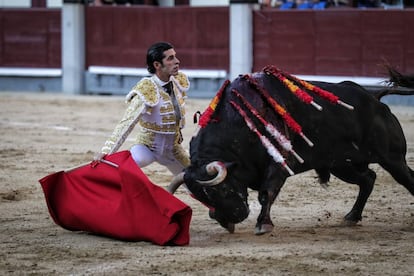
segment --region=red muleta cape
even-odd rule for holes
[[[84,231],[126,241],[149,241],[159,245],[187,245],[189,241],[189,229],[192,213],[191,208],[161,187],[154,185],[135,163],[131,156],[129,151],[122,151],[105,157],[105,159],[118,165],[118,168],[102,163],[93,162],[67,172],[62,171],[51,174],[39,180],[44,193],[49,212],[55,223],[68,230],[75,231]]]

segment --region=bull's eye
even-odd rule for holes
[[[213,201],[213,198],[209,195],[211,194],[207,191],[207,187],[202,187],[202,191],[203,191],[207,199],[211,202]]]

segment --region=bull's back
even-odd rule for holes
[[[360,162],[376,162],[379,158],[378,154],[383,146],[389,148],[390,140],[386,138],[379,138],[387,135],[388,131],[394,131],[400,125],[396,122],[388,107],[380,102],[364,88],[352,82],[347,81],[338,84],[322,82],[314,82],[313,84],[338,96],[340,100],[354,107],[354,109],[350,110],[340,105],[331,103],[324,99],[315,95],[309,93],[314,99],[314,101],[322,107],[321,111],[294,98],[290,95],[287,97],[288,109],[301,126],[304,133],[315,145],[310,147],[299,137],[295,137],[293,144],[307,161],[306,165],[302,165],[304,170],[315,167],[324,167],[336,162],[343,162],[350,159],[357,160]]]

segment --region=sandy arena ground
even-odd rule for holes
[[[282,275],[411,275],[414,271],[414,197],[378,166],[372,166],[378,176],[375,188],[365,209],[363,221],[356,227],[341,227],[342,217],[349,211],[356,197],[357,188],[332,178],[330,189],[325,190],[318,185],[313,172],[290,177],[271,211],[275,227],[272,233],[256,237],[253,232],[259,209],[255,191],[250,193],[251,212],[247,220],[237,225],[235,233],[231,235],[209,218],[205,207],[190,197],[180,188],[176,195],[193,208],[190,245],[183,247],[158,246],[147,242],[124,242],[85,233],[72,232],[62,229],[54,223],[49,215],[41,188],[37,180],[51,173],[82,164],[91,160],[124,112],[123,96],[70,96],[58,94],[24,93],[10,93],[2,92],[0,98],[0,275]],[[414,107],[391,107],[401,122],[407,138],[408,148],[407,161],[414,169]],[[203,111],[210,101],[188,99],[187,127],[184,133],[184,145],[188,148],[189,140],[195,128],[191,115],[198,110]],[[143,169],[153,182],[166,187],[172,176],[162,167],[155,164]],[[130,146],[130,138],[123,148]]]

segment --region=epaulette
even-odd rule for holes
[[[178,74],[174,76],[173,77],[173,78],[181,91],[186,92],[188,91],[190,87],[190,83],[188,78],[184,73],[180,72],[178,72]]]
[[[133,88],[143,101],[144,101],[146,105],[150,106],[154,106],[159,103],[160,95],[158,89],[156,85],[151,79],[146,77],[137,83],[137,85]]]

